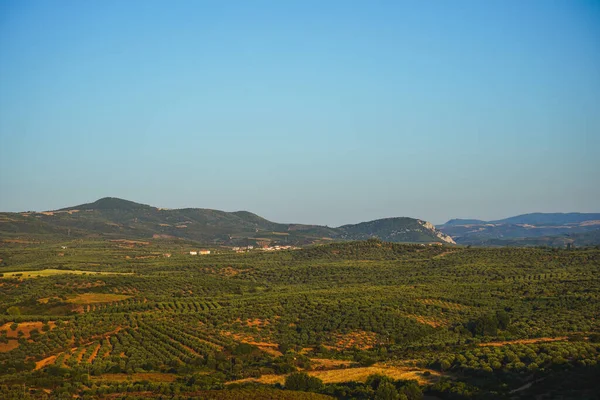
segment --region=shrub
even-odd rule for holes
[[[313,377],[304,372],[294,372],[286,377],[284,385],[286,389],[298,391],[305,391],[316,392],[320,391],[323,387],[323,382],[319,378]]]

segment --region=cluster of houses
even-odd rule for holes
[[[292,250],[299,249],[298,247],[290,246],[287,245],[283,246],[276,245],[274,246],[262,245],[264,246],[257,247],[256,250],[263,251],[271,251],[288,250]],[[253,246],[244,246],[240,247],[234,247],[231,249],[237,253],[243,253],[255,249],[255,247]]]
[[[273,246],[264,245],[256,248],[256,250],[265,251],[295,250],[300,248],[288,245],[282,246],[277,245]],[[237,253],[244,253],[253,250],[255,250],[254,246],[249,245],[250,246],[235,247],[231,249]],[[188,253],[193,256],[200,255],[206,255],[211,254],[211,250],[193,250]]]
[[[202,255],[207,255],[211,253],[211,251],[209,250],[201,250],[197,251],[190,251],[189,254],[194,256],[199,254]]]
[[[237,253],[243,253],[247,251],[253,250],[254,248],[254,246],[248,245],[250,246],[238,247],[234,247],[231,249]]]
[[[263,246],[260,250],[266,251],[270,251],[289,250],[294,250],[299,249],[298,247],[290,246],[289,245],[283,246],[275,245],[277,246]]]

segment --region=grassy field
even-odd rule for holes
[[[127,275],[131,275],[131,273],[120,273],[116,272],[96,271],[72,270],[66,270],[54,269],[50,269],[36,270],[18,271],[8,272],[3,272],[1,278],[14,278],[25,279],[41,277],[45,277],[59,275]]]
[[[67,298],[66,302],[81,305],[99,303],[107,303],[119,301],[127,299],[132,296],[126,295],[115,294],[95,293],[85,293],[73,297]]]
[[[377,374],[384,375],[396,380],[414,380],[423,385],[431,384],[439,380],[442,374],[433,370],[414,367],[406,367],[388,366],[384,364],[378,364],[368,367],[363,367],[334,369],[322,371],[306,371],[309,375],[320,379],[326,384],[332,383],[355,382],[365,382],[370,375]],[[283,384],[287,375],[278,375],[268,374],[257,378],[251,378],[230,382],[230,384],[249,382],[255,382],[265,384]],[[429,372],[429,374],[424,373]]]

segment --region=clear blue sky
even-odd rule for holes
[[[0,1],[0,211],[55,209],[112,196],[168,208],[195,207],[252,211],[275,221],[337,225],[390,216],[417,217],[439,223],[454,217],[499,218],[532,211],[600,211],[600,2],[571,0],[425,1],[182,1],[65,1]]]

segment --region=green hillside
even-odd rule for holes
[[[416,219],[403,217],[405,218],[389,218],[366,222],[353,225],[344,225],[338,229],[341,231],[340,238],[348,240],[364,240],[375,237],[385,241],[396,242],[403,242],[424,243],[440,241],[440,237],[436,235],[436,231],[426,227],[424,222]]]
[[[291,224],[282,224],[269,221],[248,211],[228,212],[202,208],[163,209],[116,198],[106,197],[95,202],[46,212],[0,213],[0,236],[11,237],[27,236],[36,238],[43,237],[47,238],[52,237],[60,239],[71,238],[99,237],[137,239],[184,239],[206,244],[232,245],[302,245],[328,242],[332,240],[351,240],[368,239],[373,237],[388,241],[425,243],[446,241],[433,226],[422,221],[410,218],[392,218],[333,228],[317,225]]]

